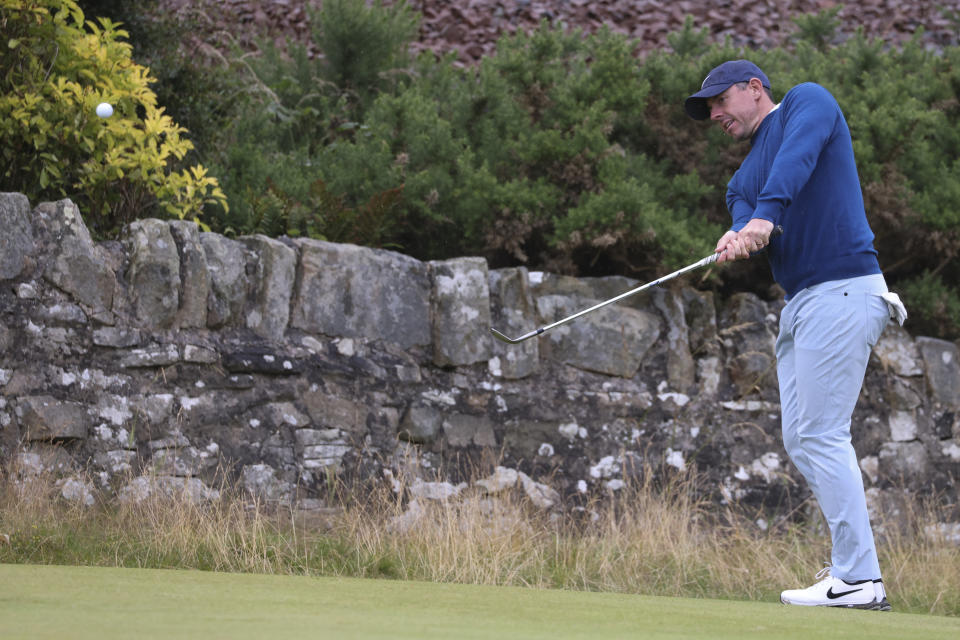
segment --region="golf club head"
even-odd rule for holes
[[[515,344],[521,341],[512,339],[507,336],[499,331],[491,327],[490,330],[493,337],[505,343],[510,344]]]

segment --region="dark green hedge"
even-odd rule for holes
[[[229,196],[230,212],[209,208],[204,220],[219,232],[303,235],[398,249],[421,259],[482,254],[493,266],[520,265],[582,275],[618,273],[646,279],[707,254],[730,220],[724,206],[724,186],[747,150],[708,125],[688,120],[681,103],[711,67],[729,58],[750,57],[768,73],[777,99],[798,82],[817,81],[835,94],[850,123],[868,212],[888,280],[907,297],[914,333],[960,338],[960,159],[960,48],[929,52],[918,39],[898,49],[858,36],[833,46],[836,10],[796,18],[797,38],[789,48],[751,52],[713,41],[691,23],[669,39],[672,49],[639,56],[631,39],[605,31],[592,35],[542,27],[536,33],[502,38],[495,53],[476,68],[459,68],[452,59],[406,58],[407,46],[416,33],[417,14],[400,1],[387,7],[355,0],[328,0],[311,16],[314,38],[326,55],[313,60],[302,45],[292,43],[281,51],[266,42],[259,57],[236,52],[230,114],[222,131],[207,126],[197,148]],[[714,286],[766,288],[770,283],[765,268],[734,266],[713,277]],[[211,82],[197,82],[197,94],[210,90]]]

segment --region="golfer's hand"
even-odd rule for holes
[[[719,254],[716,262],[721,263],[730,260],[735,260],[735,252],[734,243],[737,237],[737,232],[733,231],[728,231],[719,240],[715,249],[715,252]]]
[[[729,231],[721,238],[717,245],[716,252],[720,254],[717,259],[718,263],[750,258],[751,253],[759,251],[768,245],[771,232],[774,228],[773,223],[762,219],[754,218],[738,232]]]

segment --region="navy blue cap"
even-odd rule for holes
[[[684,104],[686,113],[695,120],[704,120],[710,117],[710,111],[706,103],[707,98],[715,97],[725,91],[734,84],[747,81],[757,77],[765,88],[770,89],[770,83],[765,74],[753,63],[747,60],[735,60],[725,62],[711,70],[703,82],[700,90],[687,98]]]

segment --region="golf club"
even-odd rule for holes
[[[719,256],[718,252],[660,278],[625,292],[615,297],[597,304],[553,323],[544,326],[516,338],[511,338],[491,326],[490,332],[496,339],[509,344],[516,344],[543,333],[549,330],[633,295],[653,286],[659,285],[687,272],[715,263]],[[783,228],[778,225],[771,232],[769,238],[772,239],[782,234]]]

